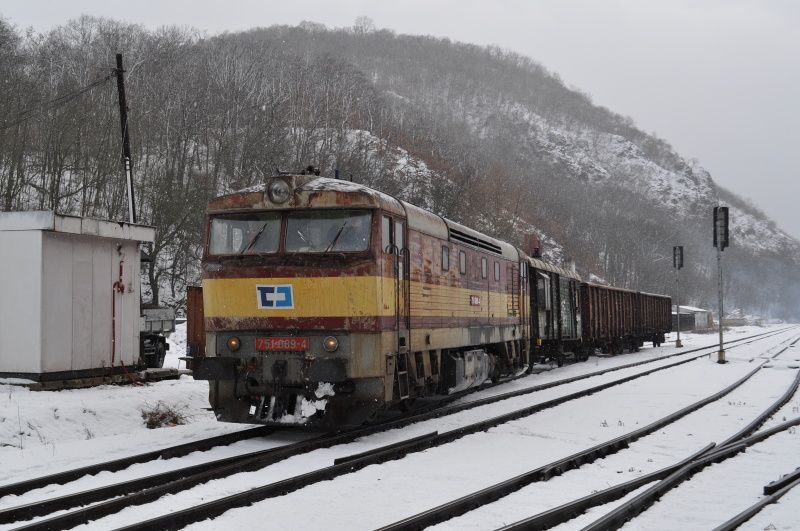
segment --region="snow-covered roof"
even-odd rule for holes
[[[540,270],[554,272],[563,277],[577,279],[575,280],[581,281],[581,277],[575,272],[567,270],[543,261],[543,260],[531,257],[526,257],[531,267]]]
[[[710,313],[710,310],[694,307],[682,305],[680,307],[681,313]],[[675,313],[675,305],[673,305],[672,308],[673,313]]]
[[[133,240],[143,242],[153,242],[155,235],[154,227],[144,225],[74,216],[60,215],[50,211],[26,211],[24,212],[0,212],[0,231],[45,231],[103,237],[124,240]]]

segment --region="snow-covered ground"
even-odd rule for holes
[[[0,460],[3,464],[0,484],[123,456],[130,455],[247,428],[243,426],[219,423],[208,409],[208,382],[194,380],[191,376],[182,376],[177,380],[168,380],[140,385],[106,385],[93,388],[57,391],[31,391],[21,386],[0,384]],[[185,416],[186,425],[147,430],[141,412],[160,404],[171,408]],[[170,341],[170,349],[164,366],[178,367],[178,357],[185,355],[185,324],[178,326]]]
[[[459,440],[443,446],[308,487],[290,495],[228,512],[220,518],[194,526],[203,529],[245,525],[260,527],[267,512],[276,528],[308,528],[325,521],[328,529],[375,528],[627,432],[723,388],[750,371],[769,347],[772,354],[798,331],[792,331],[748,345],[728,349],[729,365],[721,366],[706,358],[659,372]],[[218,423],[207,409],[207,383],[184,376],[179,379],[137,386],[104,386],[92,389],[35,393],[19,386],[0,385],[0,460],[3,464],[2,484],[241,429],[248,427]],[[708,443],[729,436],[782,393],[796,372],[786,361],[798,358],[800,347],[791,349],[732,394],[635,443],[630,448],[547,482],[530,486],[498,502],[443,524],[441,528],[494,528],[681,459]],[[625,369],[368,437],[347,444],[294,457],[261,470],[218,480],[93,523],[90,527],[100,529],[116,527],[330,465],[334,459],[437,430],[441,432],[680,359],[675,358],[636,368]],[[658,348],[645,348],[639,353],[597,359],[530,376],[466,397],[465,401],[677,352],[672,342]],[[90,487],[163,471],[165,461],[136,465],[117,474],[105,473],[58,488],[54,487],[0,500],[0,509]],[[305,435],[294,432],[239,443],[174,460],[182,466],[289,443]],[[184,413],[187,425],[147,430],[140,411],[161,402]],[[780,461],[800,436],[788,433],[772,468],[765,466],[761,476],[792,470],[798,464]],[[185,348],[185,325],[180,325],[169,341],[171,345],[165,366],[177,367]],[[715,334],[682,334],[686,349],[714,344]],[[765,331],[755,326],[729,330],[729,340]],[[755,501],[745,495],[736,500],[740,510]],[[590,515],[595,518],[611,508],[604,507]],[[775,526],[787,520],[778,513]],[[733,515],[719,513],[719,522]],[[352,514],[360,514],[355,525]]]

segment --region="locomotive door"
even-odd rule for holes
[[[530,321],[528,316],[529,310],[529,302],[527,290],[528,279],[527,278],[527,263],[521,261],[516,268],[512,266],[511,271],[511,275],[516,278],[519,285],[515,293],[518,299],[520,327],[520,338],[522,339],[523,351],[523,360],[524,364],[531,364],[530,342],[531,338]]]
[[[409,269],[409,250],[406,243],[405,223],[401,220],[394,220],[394,228],[393,232],[395,249],[395,277],[396,307],[397,351],[401,354],[407,353],[410,346],[410,292]]]
[[[409,348],[410,310],[409,253],[406,242],[405,221],[386,216],[382,217],[382,244],[384,253],[383,264],[383,276],[392,281],[384,286],[392,286],[383,292],[383,303],[385,308],[392,309],[394,321],[393,322],[396,335],[393,349],[396,354],[406,354]]]

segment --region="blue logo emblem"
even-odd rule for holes
[[[259,309],[294,309],[292,284],[287,285],[256,285],[257,295],[257,303]]]

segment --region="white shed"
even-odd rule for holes
[[[101,376],[120,371],[135,364],[139,357],[140,298],[140,244],[154,240],[154,229],[147,226],[61,215],[46,211],[0,213],[0,376],[25,378],[42,381]]]
[[[704,331],[710,329],[714,326],[713,319],[710,311],[705,309],[695,307],[680,305],[680,314],[681,330],[687,330]],[[672,307],[673,325],[674,329],[676,321],[676,308],[674,304]]]

